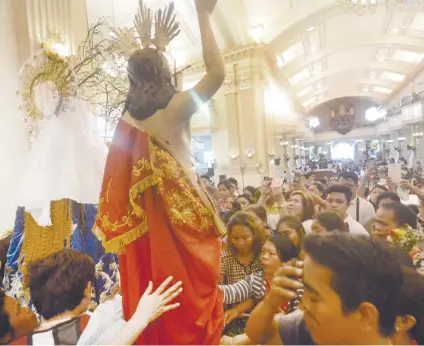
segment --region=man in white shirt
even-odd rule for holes
[[[375,217],[375,210],[372,204],[361,197],[357,196],[358,181],[358,177],[355,173],[351,172],[343,172],[339,177],[339,184],[348,187],[351,191],[352,195],[352,199],[347,212],[351,218],[355,220],[365,227],[371,219]]]
[[[368,236],[369,234],[366,230],[360,223],[356,221],[348,214],[348,210],[352,196],[351,189],[343,185],[338,184],[336,185],[332,185],[327,191],[327,197],[326,201],[329,209],[333,210],[339,214],[349,226],[349,232],[354,235],[364,235]],[[302,223],[306,233],[312,233],[312,224],[313,220],[309,220]]]

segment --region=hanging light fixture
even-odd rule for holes
[[[375,13],[377,8],[379,4],[384,3],[386,4],[386,8],[388,8],[389,0],[336,0],[346,12],[355,14],[359,15],[363,15],[367,13],[371,14]],[[406,0],[392,0],[398,3],[405,3]]]

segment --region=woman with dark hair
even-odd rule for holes
[[[264,240],[263,230],[257,225],[254,218],[245,212],[236,212],[227,224],[227,243],[221,254],[221,271],[219,284],[231,284],[243,279],[248,275],[261,270],[261,267],[259,258]]]
[[[250,196],[245,194],[240,194],[235,200],[233,204],[233,209],[236,211],[242,211],[246,209],[247,207],[253,203],[251,198]]]
[[[299,218],[299,220],[303,222],[309,220],[313,219],[315,212],[313,200],[309,194],[299,190],[291,193],[287,204],[285,210],[285,214],[294,215]]]
[[[264,207],[256,204],[251,204],[245,209],[245,213],[246,212],[254,218],[256,223],[260,228],[264,229],[265,236],[270,236],[274,233],[273,232],[269,227],[267,223],[267,215],[266,211]]]
[[[312,232],[318,234],[323,234],[329,232],[339,231],[344,232],[349,232],[349,228],[348,224],[344,222],[344,221],[337,212],[333,211],[323,211],[325,212],[318,213],[315,217],[312,224]]]
[[[372,189],[370,193],[370,197],[369,200],[373,206],[376,211],[377,211],[378,208],[379,198],[383,193],[388,192],[388,190],[385,186],[381,185],[375,185]]]
[[[282,235],[288,236],[299,251],[301,246],[301,245],[305,232],[303,228],[302,223],[299,218],[293,215],[284,215],[279,221],[277,225],[276,232]]]
[[[244,279],[249,275],[263,270],[260,263],[260,255],[264,239],[263,229],[259,227],[252,216],[245,212],[236,212],[227,224],[227,244],[223,249],[221,255],[221,270],[219,284],[232,284]],[[247,311],[253,307],[253,301],[249,300],[236,306],[230,305],[225,305],[225,322],[226,326],[225,333],[231,333],[235,330],[243,329],[244,321],[237,318],[244,312]],[[230,321],[234,323],[229,325]]]

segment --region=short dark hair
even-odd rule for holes
[[[232,242],[231,237],[232,231],[235,226],[243,226],[250,229],[253,235],[253,252],[256,258],[260,255],[263,243],[265,239],[263,230],[256,224],[254,218],[246,212],[242,211],[238,211],[232,216],[227,225],[227,235],[228,233],[227,242],[227,246],[230,251],[234,254],[237,252]]]
[[[7,343],[14,338],[14,331],[10,323],[9,316],[4,310],[5,299],[6,297],[5,293],[1,288],[0,291],[0,339],[1,343]]]
[[[374,186],[371,190],[371,192],[376,189],[377,189],[377,188],[382,190],[386,192],[388,192],[388,188],[382,185],[377,184],[377,185]]]
[[[232,184],[234,184],[237,188],[238,186],[238,182],[235,178],[231,177],[229,178],[228,179],[229,183]]]
[[[339,181],[342,178],[346,180],[351,180],[357,185],[359,181],[358,176],[353,172],[349,172],[345,171],[347,172],[342,172],[339,176]]]
[[[352,198],[352,192],[349,187],[342,185],[338,184],[334,184],[327,189],[327,196],[331,193],[341,193],[345,195],[348,205],[351,202]]]
[[[287,262],[298,257],[299,253],[298,249],[296,247],[292,241],[288,236],[277,233],[268,238],[268,241],[272,242],[276,248],[278,256],[282,262]]]
[[[394,202],[399,202],[400,204],[400,198],[397,194],[393,192],[388,191],[386,192],[382,192],[384,193],[380,194],[377,200],[377,206],[380,204],[381,200],[385,199],[389,199]]]
[[[251,196],[255,195],[256,191],[257,193],[257,189],[252,186],[247,186],[243,189],[248,191],[253,195]]]
[[[315,218],[318,222],[324,226],[328,233],[329,232],[339,231],[344,232],[349,232],[349,228],[348,224],[344,222],[344,221],[337,212],[333,211],[325,211],[318,213],[315,217]]]
[[[382,207],[382,209],[393,211],[394,213],[397,224],[400,226],[408,225],[414,229],[417,229],[417,217],[411,209],[407,206],[401,203],[395,202],[396,203],[384,204]]]
[[[396,307],[395,300],[399,296],[403,282],[403,277],[401,269],[396,257],[386,242],[366,236],[353,236],[346,233],[336,232],[322,235],[307,235],[303,242],[303,248],[306,253],[315,262],[331,270],[332,274],[332,288],[340,297],[344,312],[349,313],[356,310],[362,302],[370,302],[378,309],[380,318],[379,325],[380,332],[385,338],[393,334],[396,315]]]
[[[85,290],[89,282],[95,283],[95,266],[93,260],[87,255],[78,251],[67,249],[52,254],[43,259],[35,261],[29,264],[28,269],[28,274],[26,278],[26,284],[29,289],[31,298],[38,313],[45,319],[50,319],[66,311],[72,311],[80,304],[84,297]]]
[[[222,180],[218,183],[217,187],[218,186],[219,189],[219,186],[224,185],[228,191],[229,190],[231,189],[231,185],[229,181],[230,180],[225,179],[223,180]]]
[[[402,287],[400,295],[396,298],[396,311],[399,316],[409,315],[415,317],[416,323],[410,331],[411,338],[419,345],[424,345],[424,277],[415,270],[407,267],[402,267],[403,277],[404,283]]]
[[[326,188],[322,183],[318,182],[315,182],[311,185],[315,186],[318,190],[319,191],[323,193],[323,194],[322,198],[325,199],[326,197]]]

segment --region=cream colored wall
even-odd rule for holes
[[[0,234],[13,227],[16,208],[14,201],[15,192],[19,182],[19,173],[22,169],[25,157],[28,150],[28,146],[25,135],[23,122],[18,112],[17,98],[15,94],[17,83],[17,76],[20,65],[19,56],[19,51],[15,34],[15,24],[11,0],[2,0],[0,3],[0,48],[0,77],[0,117],[1,121],[0,128],[0,160],[1,164],[0,175]]]

